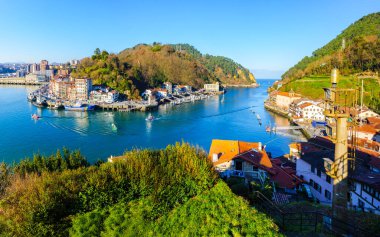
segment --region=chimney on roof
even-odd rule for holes
[[[217,153],[213,153],[212,160],[213,162],[217,162],[219,158],[218,154]]]
[[[262,151],[262,143],[260,142],[258,142],[258,150],[261,151]]]

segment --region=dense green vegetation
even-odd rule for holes
[[[281,91],[290,91],[291,89],[298,93],[308,97],[312,99],[324,99],[324,92],[323,88],[331,87],[330,77],[326,76],[310,76],[297,80],[291,81],[285,84],[278,89]],[[373,78],[363,79],[363,103],[378,112],[380,112],[380,88],[378,80]],[[356,79],[352,76],[341,76],[338,84],[338,88],[356,88],[360,89],[361,81]],[[355,92],[351,92],[346,98],[343,94],[339,97],[337,102],[343,105],[344,104],[350,105],[354,102],[355,98]],[[360,102],[360,92],[358,89],[356,92],[356,98],[358,105]]]
[[[248,206],[246,202],[232,193],[226,184],[218,178],[204,152],[185,144],[175,144],[161,150],[134,150],[126,153],[122,160],[115,162],[89,166],[79,152],[62,151],[48,157],[40,156],[9,166],[0,164],[0,236],[117,236],[220,235],[264,235],[271,236],[278,235],[276,226],[267,217]]]
[[[94,83],[99,84],[105,84],[114,88],[121,92],[126,94],[132,98],[138,98],[141,92],[146,88],[160,86],[164,81],[169,81],[176,84],[187,84],[197,88],[203,87],[203,84],[217,81],[228,84],[248,84],[255,83],[255,78],[248,70],[239,64],[228,58],[217,56],[203,55],[196,49],[192,46],[187,44],[163,45],[154,42],[153,45],[141,44],[135,46],[135,47],[124,50],[118,54],[110,54],[106,51],[95,50],[94,55],[88,58],[84,58],[72,74],[73,77],[90,77],[94,79]]]
[[[285,83],[292,80],[312,75],[328,75],[334,67],[339,68],[342,73],[346,75],[352,74],[364,71],[378,72],[380,69],[380,42],[379,38],[380,34],[380,13],[376,13],[365,16],[351,25],[334,39],[321,48],[313,52],[312,56],[306,56],[298,63],[287,71],[282,77]]]

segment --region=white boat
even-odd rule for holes
[[[148,121],[152,121],[155,120],[155,117],[151,115],[150,115],[144,120]]]
[[[111,127],[113,131],[117,131],[118,128],[117,127],[113,122],[111,125]]]
[[[259,114],[258,114],[256,114],[257,120],[259,120],[260,122],[261,118]]]
[[[37,120],[41,117],[36,114],[32,114],[31,117],[32,119]]]

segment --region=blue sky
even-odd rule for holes
[[[376,0],[231,0],[194,0],[190,1],[148,0],[129,1],[115,0],[77,0],[73,1],[11,0],[0,0],[0,62],[34,62],[44,59],[54,62],[65,62],[71,59],[79,59],[92,54],[95,48],[105,49],[115,53],[139,43],[161,42],[166,43],[188,43],[193,45],[203,53],[230,57],[253,71],[258,78],[278,78],[283,72],[316,49],[327,43],[349,25],[363,16],[380,10],[380,2]]]

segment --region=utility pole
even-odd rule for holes
[[[324,113],[327,119],[331,121],[335,121],[336,127],[336,132],[330,132],[330,139],[335,143],[334,162],[327,158],[325,158],[325,164],[326,174],[330,176],[333,180],[333,187],[332,208],[334,217],[341,219],[345,219],[347,214],[348,194],[349,190],[348,183],[348,179],[349,167],[348,160],[353,158],[348,158],[348,133],[347,120],[350,116],[347,108],[340,110],[339,97],[343,92],[346,96],[350,92],[354,93],[354,89],[339,89],[337,86],[339,79],[339,70],[335,68],[332,70],[331,77],[331,88],[324,88],[325,94],[325,111]],[[334,222],[333,227],[334,229]]]

